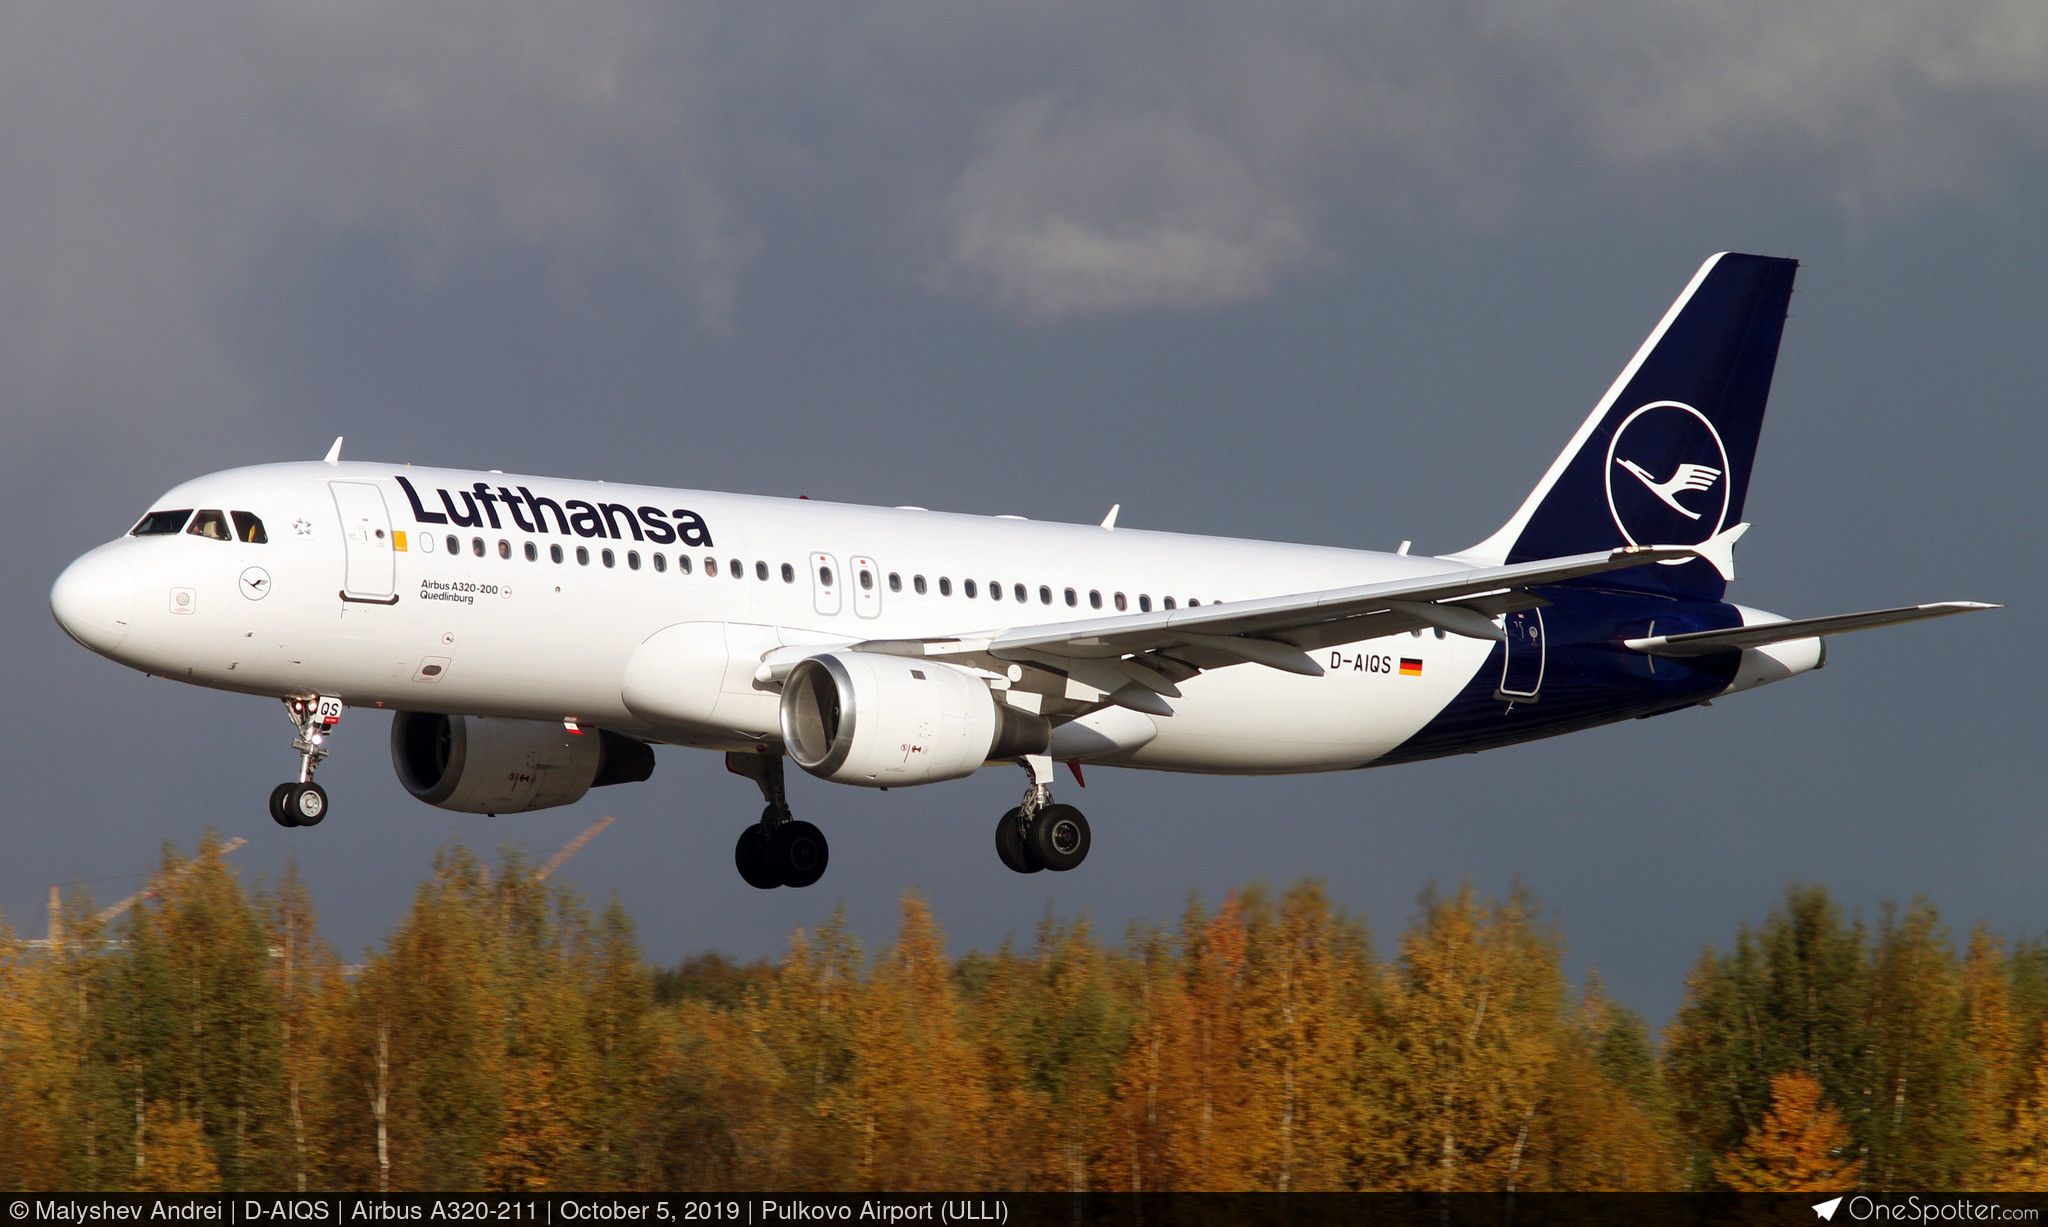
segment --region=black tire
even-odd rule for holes
[[[296,783],[288,782],[276,786],[270,796],[269,803],[270,816],[280,826],[291,829],[299,825],[287,810],[286,801],[288,794],[297,787]]]
[[[1089,850],[1091,841],[1088,824],[1081,812],[1072,806],[1057,804],[1043,808],[1032,822],[1026,837],[1026,844],[1033,857],[1047,869],[1063,872],[1081,865]]]
[[[290,784],[282,806],[297,827],[310,827],[318,825],[328,813],[328,798],[323,787],[316,783]]]
[[[1021,808],[1011,808],[999,821],[995,834],[995,844],[999,858],[1006,867],[1019,874],[1037,873],[1045,867],[1032,856],[1025,837]]]
[[[781,874],[774,868],[768,830],[759,824],[751,824],[742,831],[735,849],[735,863],[741,877],[749,885],[762,890],[777,888],[782,885]]]
[[[813,824],[798,820],[783,822],[771,835],[772,858],[780,873],[782,885],[794,888],[802,888],[815,884],[823,875],[829,862],[829,846],[822,832]]]

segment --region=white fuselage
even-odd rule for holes
[[[1231,601],[1453,572],[1463,565],[1426,557],[944,513],[381,464],[307,462],[222,471],[176,487],[152,507],[252,512],[265,525],[265,544],[178,534],[123,537],[84,556],[69,573],[67,628],[95,651],[148,672],[206,686],[269,696],[335,694],[354,706],[578,722],[657,742],[730,749],[778,742],[775,688],[754,676],[762,655],[780,646],[967,635],[1128,611]],[[1491,643],[1424,630],[1318,652],[1321,678],[1245,664],[1210,670],[1184,683],[1169,718],[1113,709],[1113,736],[1092,759],[1146,768],[1227,773],[1301,772],[1362,767],[1407,740],[1447,706],[1488,660]],[[623,697],[635,653],[656,634],[687,623],[711,626],[705,658],[682,674],[722,692],[691,718],[651,717]],[[568,526],[519,492],[551,504],[615,509]],[[466,499],[480,481],[519,506]],[[479,525],[422,522],[420,512],[480,519]],[[671,539],[687,510],[689,540]]]

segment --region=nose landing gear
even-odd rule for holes
[[[292,696],[284,700],[289,718],[299,731],[291,746],[302,754],[302,762],[299,780],[277,785],[270,797],[270,814],[279,825],[287,827],[311,827],[321,822],[328,812],[328,798],[324,788],[313,782],[314,771],[329,752],[325,744],[329,731],[338,723],[345,705],[340,698],[331,696]]]
[[[999,821],[995,835],[997,854],[1004,865],[1017,873],[1029,873],[1049,869],[1060,873],[1078,867],[1086,857],[1092,841],[1086,817],[1073,806],[1053,803],[1050,791],[1051,759],[1032,754],[1021,761],[1033,778],[1020,806],[1007,811]]]
[[[727,769],[756,781],[767,803],[759,822],[744,828],[735,847],[735,863],[742,879],[759,890],[784,886],[800,888],[815,884],[823,875],[829,862],[829,845],[823,833],[812,823],[793,819],[786,799],[783,756],[769,753],[727,753]]]

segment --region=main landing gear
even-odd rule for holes
[[[812,886],[823,876],[829,860],[829,846],[822,832],[812,823],[793,819],[788,806],[784,781],[784,758],[778,753],[727,753],[727,769],[756,781],[766,802],[760,821],[742,831],[735,850],[735,863],[742,878],[750,885],[762,890],[785,886],[797,888]]]
[[[277,785],[270,797],[270,815],[280,825],[286,827],[310,827],[319,824],[327,814],[328,800],[325,789],[313,781],[314,770],[329,752],[325,744],[328,733],[339,720],[344,706],[340,698],[329,696],[295,696],[284,699],[288,717],[299,731],[291,746],[302,754],[302,764],[298,780]]]
[[[1019,761],[1032,773],[1032,782],[1019,806],[1008,811],[998,822],[995,837],[997,853],[1004,865],[1018,873],[1034,873],[1041,870],[1066,871],[1079,867],[1090,849],[1091,837],[1086,817],[1074,806],[1052,803],[1050,788],[1052,765],[1049,756],[1031,755]]]

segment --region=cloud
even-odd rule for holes
[[[1040,96],[999,110],[991,119],[983,148],[964,169],[944,204],[951,234],[939,275],[974,287],[1003,303],[1040,315],[1152,306],[1201,307],[1264,294],[1278,273],[1314,255],[1303,200],[1262,180],[1256,167],[1228,141],[1177,113],[1063,115],[1055,98]]]
[[[745,278],[762,253],[817,244],[934,291],[1037,318],[1230,304],[1339,263],[1369,234],[1498,226],[1535,203],[1568,209],[1672,181],[1736,196],[1763,181],[1878,226],[1940,200],[1997,201],[2043,150],[2048,8],[2027,0],[1930,7],[1916,0],[1739,0],[1707,7],[1679,0],[1390,0],[1369,6],[1316,0],[1254,12],[1215,2],[1014,5],[901,0],[832,13],[780,2],[694,8],[625,1],[452,0],[434,6],[230,0],[197,9],[21,0],[0,18],[0,394],[75,408],[152,405],[219,415],[264,398],[222,329],[278,249],[314,235],[362,236],[394,252],[422,287],[514,260],[552,268],[567,295],[594,269],[633,267],[670,281],[708,327],[730,326]]]

